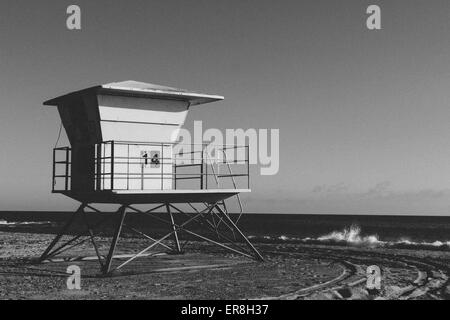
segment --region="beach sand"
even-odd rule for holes
[[[0,232],[0,299],[215,299],[284,299],[288,300],[303,299],[450,299],[450,252],[434,251],[297,244],[269,243],[256,244],[267,261],[259,263],[224,251],[211,245],[199,242],[189,242],[183,255],[172,255],[161,252],[156,256],[137,259],[121,271],[108,278],[100,276],[98,261],[59,262],[40,264],[34,264],[30,258],[39,256],[55,235],[44,234]],[[380,292],[367,292],[366,287],[366,268],[371,265],[378,265],[382,270],[382,288]],[[68,275],[65,271],[69,265],[80,265],[82,275],[81,290],[68,290],[66,283]],[[117,254],[145,248],[148,243],[144,239],[122,238],[119,244]],[[70,256],[95,254],[88,241],[87,242],[74,251],[70,251]],[[106,253],[110,239],[98,238],[100,251]]]

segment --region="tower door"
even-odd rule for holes
[[[72,148],[71,183],[71,190],[81,192],[90,192],[94,191],[95,183],[95,147],[86,145],[79,145]]]

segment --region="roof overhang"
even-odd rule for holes
[[[44,105],[51,106],[58,106],[62,104],[66,101],[70,100],[77,96],[85,94],[103,94],[123,96],[129,96],[153,99],[176,100],[186,101],[192,106],[224,100],[224,96],[206,94],[188,91],[186,90],[151,84],[147,83],[132,81],[125,81],[123,82],[113,83],[96,86],[86,89],[70,93],[44,102]]]

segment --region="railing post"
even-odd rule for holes
[[[102,158],[101,152],[102,154],[101,144],[95,144],[96,152],[96,189],[97,191],[101,190],[101,185],[102,169],[101,156]]]
[[[250,147],[251,146],[247,145],[247,168],[248,184],[248,189],[250,189]]]
[[[202,147],[201,158],[201,162],[200,181],[200,189],[203,190],[204,188],[204,153],[203,144]]]
[[[102,166],[102,174],[101,178],[102,182],[102,188],[104,191],[105,187],[105,182],[106,166],[106,162],[105,164],[106,158],[106,143],[104,142],[101,143],[102,153],[102,160],[101,158]]]
[[[111,185],[111,190],[114,190],[114,141],[111,141]]]
[[[162,142],[161,147],[161,178],[161,190],[164,190],[164,145]]]
[[[52,175],[52,192],[56,191],[55,190],[56,180],[55,176],[56,174],[56,149],[53,149],[53,158]]]
[[[217,160],[217,188],[220,189],[220,164],[221,166],[220,159],[220,154],[223,154],[219,152],[219,149],[217,149],[217,156],[216,154]],[[219,148],[219,147],[220,146],[216,147]],[[222,151],[223,153],[223,150]]]
[[[70,160],[69,155],[69,148],[66,148],[66,162],[65,179],[65,191],[68,191],[69,189],[69,180],[68,182],[69,174],[69,164]]]
[[[208,172],[208,150],[206,150],[206,155],[205,170],[205,178],[206,190],[208,190],[208,177],[209,179]]]
[[[129,190],[129,183],[130,167],[130,146],[128,143],[127,148],[127,190]]]
[[[176,159],[175,159],[173,167],[174,175],[174,190],[177,190],[177,170]]]

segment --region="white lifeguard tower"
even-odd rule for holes
[[[119,206],[113,240],[107,255],[101,254],[96,243],[94,231],[85,218],[88,237],[91,240],[103,273],[109,274],[148,252],[155,246],[169,247],[163,242],[173,236],[174,246],[173,251],[181,253],[179,233],[184,233],[253,259],[262,260],[261,255],[237,226],[238,220],[229,215],[224,200],[236,196],[242,213],[239,193],[250,192],[249,146],[181,145],[177,143],[180,130],[191,107],[223,100],[221,96],[197,93],[179,89],[134,81],[126,81],[97,86],[71,93],[48,101],[43,104],[57,107],[71,147],[55,148],[53,154],[53,193],[63,194],[82,203],[79,208],[41,256],[40,261],[50,261],[84,236],[80,234],[56,247],[68,230],[77,216],[84,215],[88,209],[100,212],[94,204],[115,204]],[[154,214],[161,209],[168,214],[169,219],[165,221],[170,228],[170,232],[158,241],[138,230],[133,230],[153,242],[137,254],[119,256],[126,261],[113,268],[114,253],[128,211],[147,215],[162,220]],[[199,221],[218,236],[215,240],[188,229],[189,225]],[[144,204],[153,205],[150,210],[141,210],[134,206]],[[232,154],[244,154],[244,160],[233,157],[232,161],[228,160]],[[233,237],[227,237],[220,229],[225,228],[233,233]],[[175,213],[188,218],[182,222],[177,222]],[[179,205],[188,205],[194,212],[181,209]],[[239,246],[239,239],[247,248]],[[215,155],[210,155],[213,148]]]

